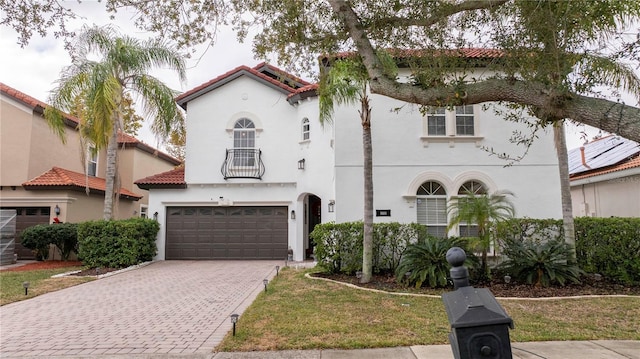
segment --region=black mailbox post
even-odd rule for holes
[[[488,359],[497,359],[512,358],[512,354],[509,336],[509,328],[513,328],[513,321],[499,304],[491,292],[484,288],[476,288],[469,286],[467,269],[463,266],[466,256],[465,252],[456,246],[447,251],[447,261],[452,265],[451,276],[454,283],[454,292],[445,293],[442,297],[452,330],[449,337],[455,359],[471,359],[475,358]]]

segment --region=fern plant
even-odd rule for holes
[[[561,240],[550,240],[545,242],[532,240],[513,240],[504,242],[503,254],[509,258],[498,267],[501,272],[508,274],[517,281],[544,287],[557,283],[563,286],[568,282],[579,283],[583,271],[576,265],[570,263],[570,249],[569,245]]]
[[[465,241],[459,238],[439,238],[429,236],[424,240],[407,246],[399,265],[396,270],[396,280],[418,288],[425,284],[433,288],[447,286],[448,282],[450,265],[446,260],[446,252],[452,247],[456,246],[465,249],[466,245]],[[468,260],[472,261],[471,254]]]

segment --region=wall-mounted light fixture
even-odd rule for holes
[[[293,221],[294,220],[296,219],[296,215],[295,210],[291,210],[290,217]]]
[[[304,158],[298,161],[298,169],[300,170],[304,170],[305,168],[305,160]]]
[[[158,219],[158,212],[155,212],[153,215],[153,219],[157,221]]]
[[[55,212],[56,216],[59,216],[61,212],[61,210],[59,206],[57,204],[54,208],[54,214]]]
[[[332,213],[333,212],[335,211],[335,200],[330,200],[328,204],[328,212]]]

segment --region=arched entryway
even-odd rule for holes
[[[304,221],[305,227],[304,232],[305,254],[305,259],[311,259],[313,253],[314,245],[309,235],[312,232],[316,225],[322,223],[321,212],[321,205],[322,201],[318,196],[311,194],[307,194],[304,199],[305,207]]]

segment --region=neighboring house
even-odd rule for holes
[[[317,223],[354,221],[363,219],[363,176],[362,131],[357,106],[337,107],[332,123],[322,125],[318,118],[317,86],[264,63],[254,67],[240,66],[179,96],[176,101],[187,111],[187,141],[185,167],[136,181],[139,187],[150,190],[149,213],[156,213],[161,226],[157,242],[159,251],[156,259],[191,259],[286,258],[290,248],[296,261],[308,258],[314,249],[308,235]],[[548,133],[541,133],[523,161],[507,168],[505,161],[489,154],[483,147],[519,156],[525,150],[508,142],[513,130],[527,131],[525,126],[501,119],[491,110],[484,110],[482,104],[439,110],[423,115],[417,106],[371,94],[375,222],[419,222],[427,225],[430,232],[437,235],[445,235],[447,223],[446,205],[449,199],[470,190],[480,193],[505,189],[514,191],[518,217],[561,218],[558,166],[552,136]],[[451,230],[451,235],[470,232],[468,225]],[[481,58],[485,54],[480,50],[473,55]]]
[[[640,217],[640,145],[636,142],[614,135],[610,135],[589,142],[578,148],[568,151],[571,191],[574,216],[609,217]]]
[[[62,143],[43,118],[43,112],[47,104],[8,86],[0,82],[0,207],[17,209],[17,233],[30,225],[58,222],[75,222],[102,218],[104,198],[106,154],[104,150],[93,155],[89,149],[81,149],[76,119],[70,116],[65,119],[66,144]],[[120,134],[118,140],[120,145],[119,160],[119,169],[122,186],[116,211],[116,219],[147,215],[148,192],[133,185],[133,179],[173,168],[181,162],[125,134]],[[21,246],[18,235],[16,250],[20,258],[33,257],[31,251]]]

